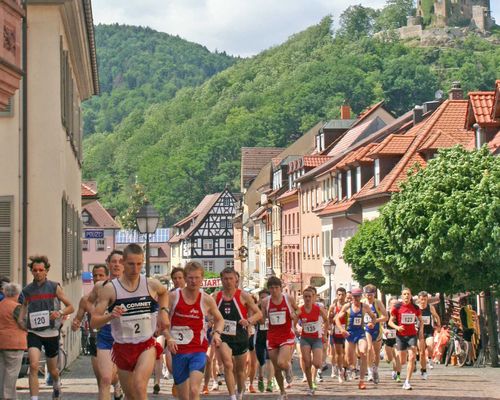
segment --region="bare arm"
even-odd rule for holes
[[[262,313],[261,311],[255,303],[250,295],[242,292],[241,295],[244,304],[250,312],[251,313],[251,317],[250,317],[245,320],[243,320],[239,321],[240,325],[244,326],[253,325],[257,323],[262,317]]]
[[[287,294],[282,294],[285,296],[287,296],[288,300],[289,303],[292,309],[291,316],[292,320],[293,318],[294,323],[297,323],[298,321],[298,315],[299,309],[295,301],[295,299]]]
[[[159,306],[158,316],[157,321],[157,333],[162,334],[166,330],[169,325],[169,320],[167,311],[168,309],[169,299],[168,292],[164,286],[156,279],[149,279],[148,283],[152,290],[156,293],[158,297],[157,299]]]
[[[388,320],[386,308],[385,307],[381,301],[377,299],[378,305],[379,307],[380,313],[379,317],[374,321],[377,323],[382,323]]]
[[[220,334],[224,328],[224,320],[220,312],[214,299],[205,295],[206,301],[205,305],[208,311],[214,318],[213,341],[216,347],[219,347],[221,343]]]
[[[346,303],[342,308],[335,318],[335,323],[338,328],[344,335],[348,334],[344,325],[343,327],[340,321],[346,314],[347,309],[350,307],[350,304]]]
[[[90,325],[92,329],[97,329],[105,325],[113,319],[118,318],[126,312],[119,306],[115,306],[111,313],[105,314],[105,312],[109,305],[115,300],[115,296],[114,289],[110,286],[103,286],[102,290],[100,290],[98,296],[97,301],[92,314]]]
[[[27,315],[27,302],[28,301],[24,300],[19,313],[17,322],[19,326],[25,327],[23,328],[26,329],[27,329],[27,325],[26,321]]]
[[[441,325],[440,317],[439,316],[434,306],[430,305],[430,307],[431,313],[434,318],[435,324],[437,329],[440,329]]]
[[[329,328],[329,322],[328,315],[325,309],[326,308],[320,307],[320,314],[323,319],[324,323],[324,328],[326,333],[327,332]]]
[[[73,331],[77,331],[80,327],[80,325],[84,316],[86,312],[90,312],[93,310],[90,310],[90,305],[88,301],[88,296],[84,296],[80,299],[78,309],[76,315],[73,320],[71,328]]]
[[[398,325],[397,324],[396,316],[395,316],[391,313],[388,323],[388,325],[392,328],[397,330],[395,331],[399,331],[403,330],[403,327]]]
[[[52,320],[60,318],[65,315],[69,315],[73,313],[74,312],[74,308],[70,300],[65,294],[61,286],[59,285],[58,284],[56,291],[56,296],[65,306],[64,310],[60,311],[53,311],[50,316],[51,321]]]

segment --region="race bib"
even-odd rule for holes
[[[394,329],[390,329],[385,332],[385,335],[388,340],[389,339],[395,339],[396,337],[396,330]]]
[[[372,321],[372,317],[371,319],[370,315],[366,314],[364,314],[364,320],[365,324],[371,323]]]
[[[228,320],[224,320],[224,326],[222,334],[230,336],[236,336],[237,323],[236,321]]]
[[[307,333],[316,333],[320,331],[321,329],[321,323],[320,321],[316,321],[314,322],[309,322],[304,324],[303,327],[303,331]]]
[[[284,311],[278,311],[274,312],[271,312],[269,315],[269,320],[271,325],[281,325],[285,324],[286,314],[286,312]]]
[[[422,318],[424,325],[430,325],[431,323],[431,317],[429,316],[422,316]]]
[[[269,326],[269,321],[270,320],[266,319],[264,324],[259,324],[259,330],[262,331],[268,330]]]
[[[153,331],[151,319],[151,314],[139,314],[137,315],[124,315],[120,317],[121,324],[123,333],[123,337],[132,339],[142,337],[153,337]]]
[[[175,326],[170,328],[170,333],[172,337],[178,345],[185,345],[189,344],[192,340],[194,336],[194,334],[191,328],[187,326]]]
[[[353,320],[353,325],[356,326],[361,326],[362,324],[362,317],[354,317]]]
[[[335,335],[341,335],[342,333],[342,332],[341,328],[340,328],[335,325],[334,332]]]
[[[415,314],[409,313],[403,313],[401,316],[401,323],[407,325],[414,324],[415,322]]]
[[[32,329],[40,328],[49,327],[50,323],[50,314],[48,310],[43,310],[45,311],[34,312],[29,314],[30,321],[30,325]]]

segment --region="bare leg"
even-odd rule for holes
[[[255,380],[257,365],[257,359],[255,350],[248,352],[248,374],[249,382],[250,386],[253,386],[253,381]]]
[[[237,356],[233,356],[233,371],[234,375],[237,385],[238,393],[243,393],[245,390],[246,373],[246,369],[247,353]]]
[[[99,386],[98,385],[99,393],[98,400],[110,400],[110,389],[112,382],[115,369],[116,368],[111,358],[111,350],[101,349],[97,349],[97,359],[100,377]]]
[[[235,395],[235,379],[233,371],[234,371],[232,352],[231,348],[226,343],[222,342],[218,350],[219,354],[221,357],[224,367],[224,375],[229,395]]]
[[[301,366],[303,366],[303,370],[305,374],[309,388],[312,389],[313,387],[313,383],[311,367],[311,347],[309,346],[301,346]]]
[[[30,396],[38,396],[39,392],[39,385],[38,374],[39,368],[40,354],[41,354],[39,349],[35,347],[28,348],[28,354],[30,366],[29,371],[29,378]]]
[[[361,381],[359,382],[364,381],[366,372],[367,370],[367,343],[365,339],[360,339],[357,344],[358,352],[360,359],[360,375],[359,379]]]
[[[416,348],[411,346],[408,350],[408,358],[407,373],[406,380],[409,382],[413,373],[414,365],[416,358]]]

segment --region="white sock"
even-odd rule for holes
[[[237,396],[235,395],[230,395],[230,400],[237,400]]]
[[[60,378],[56,380],[53,380],[53,388],[58,389],[60,388]]]

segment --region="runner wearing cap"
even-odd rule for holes
[[[368,314],[371,319],[367,326],[372,329],[375,323],[379,322],[377,317],[372,311],[368,304],[361,303],[361,299],[363,292],[360,288],[356,288],[352,290],[352,302],[344,305],[334,321],[346,339],[348,363],[351,377],[353,375],[356,362],[356,352],[357,352],[361,362],[360,375],[358,387],[362,390],[366,389],[366,385],[364,381],[367,367],[367,344],[364,326],[364,315]],[[345,315],[347,323],[347,328],[341,324],[341,320]]]

